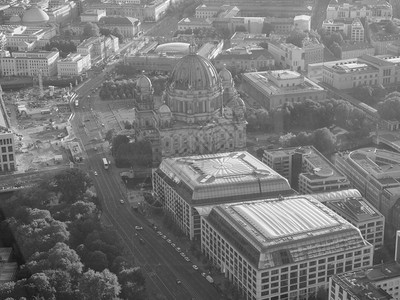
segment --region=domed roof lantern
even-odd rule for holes
[[[190,40],[189,51],[189,55],[196,55],[197,53],[197,46],[196,46],[193,32],[192,30],[191,42]]]

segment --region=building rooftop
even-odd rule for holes
[[[350,163],[360,169],[374,178],[383,185],[398,185],[399,183],[397,179],[400,178],[400,153],[380,149],[372,148],[364,148],[355,150],[347,154],[338,154],[343,156]]]
[[[298,153],[303,155],[303,161],[306,161],[311,168],[310,167],[306,170],[303,169],[302,175],[312,180],[317,179],[324,178],[325,180],[329,180],[329,178],[334,178],[337,180],[340,176],[345,182],[345,176],[339,172],[335,166],[318,151],[312,146],[305,146],[301,147],[296,147],[280,149],[272,149],[266,151],[273,157],[288,156],[292,154]]]
[[[278,70],[274,71],[252,72],[243,74],[244,79],[252,83],[257,89],[261,91],[266,95],[274,95],[289,94],[305,92],[316,91],[323,91],[324,89],[320,86],[302,75],[296,72],[287,70]],[[277,86],[270,78],[272,77],[279,80],[298,79],[302,82],[299,84],[288,86]]]
[[[333,281],[339,285],[345,290],[349,293],[352,294],[355,299],[386,300],[393,299],[388,293],[370,283],[362,283],[357,276],[358,271],[353,273],[346,273],[333,276]]]
[[[224,204],[214,207],[206,219],[212,224],[219,227],[227,240],[236,245],[241,245],[244,255],[248,256],[249,260],[257,263],[259,268],[270,268],[310,259],[316,257],[322,256],[371,245],[362,238],[359,230],[310,195],[297,195],[295,196],[231,204]]]
[[[269,39],[266,34],[252,34],[245,32],[235,32],[230,39],[232,40],[239,39],[245,40],[246,39],[250,39],[265,40]]]
[[[365,73],[378,72],[378,70],[374,65],[369,62],[365,60],[361,60],[360,58],[356,58],[352,59],[349,59],[336,61],[328,62],[324,64],[324,68],[326,68],[337,73],[351,73],[349,72]]]
[[[178,23],[178,25],[182,24],[199,25],[210,25],[211,27],[212,21],[208,19],[199,18],[195,18],[191,17],[193,18],[185,18],[181,19]]]
[[[206,155],[172,158],[167,158],[163,160],[157,172],[173,185],[185,200],[194,204],[208,204],[213,203],[215,199],[238,199],[243,200],[247,198],[255,199],[264,195],[271,194],[277,195],[280,193],[284,194],[293,193],[287,180],[253,156],[246,152],[231,152]]]
[[[358,190],[354,189],[350,189],[342,192],[330,193],[314,194],[313,197],[320,201],[339,214],[354,223],[364,222],[375,219],[383,219],[383,215],[376,209],[365,200],[361,195]],[[326,194],[334,195],[330,197],[326,197]]]
[[[219,54],[216,58],[216,60],[224,60],[237,59],[244,60],[242,59],[252,60],[256,60],[261,57],[263,57],[269,59],[274,59],[274,58],[271,53],[267,50],[263,48],[255,48],[251,49],[241,48],[241,51],[238,51],[235,46],[235,48],[228,49],[222,53]]]
[[[371,44],[364,42],[357,42],[355,43],[343,43],[345,44],[341,45],[342,49],[342,53],[344,51],[350,51],[366,49],[370,49],[370,48],[374,49],[374,48]]]

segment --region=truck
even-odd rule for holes
[[[213,278],[209,275],[207,275],[206,278],[207,281],[211,283],[215,283],[214,282]]]

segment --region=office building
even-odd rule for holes
[[[348,189],[350,184],[346,177],[338,171],[336,167],[317,150],[312,146],[305,146],[303,147],[296,147],[272,150],[265,150],[263,156],[262,161],[287,179],[293,188],[303,194],[309,194]]]
[[[328,62],[326,62],[323,67],[323,82],[328,84],[337,89],[348,89],[360,86],[384,85],[384,86],[400,82],[399,66],[400,56],[382,55],[373,56],[371,55],[365,54],[357,58]]]
[[[50,23],[57,24],[57,26],[63,26],[68,24],[73,20],[77,18],[78,18],[78,5],[73,1],[64,1],[64,2],[50,8],[47,11],[49,18],[48,22]]]
[[[221,69],[224,65],[228,68],[232,68],[238,70],[248,71],[261,70],[272,69],[275,65],[275,61],[273,56],[265,49],[257,46],[243,48],[237,47],[228,49],[218,55],[215,59],[215,65],[217,69]]]
[[[358,229],[310,195],[296,195],[248,202],[220,204],[204,212],[201,219],[201,250],[238,289],[242,294],[244,299],[269,300],[276,299],[306,299],[316,293],[319,288],[328,288],[329,278],[334,274],[356,270],[373,265],[373,246],[363,239]]]
[[[306,70],[308,65],[309,64],[321,62],[323,61],[324,45],[320,43],[315,39],[305,38],[302,43],[302,47],[298,47],[292,44],[288,43],[283,43],[279,41],[268,41],[268,50],[274,57],[277,64],[284,68],[288,68],[291,70],[300,72]]]
[[[256,199],[261,199],[283,195],[290,195],[294,193],[286,179],[251,155],[246,152],[229,152],[223,153],[163,159],[159,167],[153,174],[153,188],[156,195],[161,202],[166,213],[171,215],[173,219],[185,235],[196,239],[200,238],[200,216],[211,210],[213,206],[223,203],[239,202],[245,202]]]
[[[392,229],[400,229],[400,184],[399,180],[400,176],[400,154],[390,151],[372,148],[363,148],[346,153],[339,153],[335,159],[335,165],[349,180],[354,187],[358,189],[365,198],[370,203],[381,212]]]
[[[57,61],[59,57],[59,51],[44,51],[20,52],[14,51],[11,55],[0,57],[0,64],[1,74],[4,76],[24,76],[37,77],[40,71],[44,77],[49,77],[57,75]]]
[[[326,30],[328,34],[329,33],[337,32],[342,34],[342,36],[345,41],[358,42],[364,42],[365,38],[365,31],[360,19],[340,18],[342,19],[328,19],[324,20],[322,24],[322,28]]]
[[[242,86],[243,90],[261,105],[268,110],[272,110],[283,105],[285,103],[291,103],[303,101],[307,99],[320,100],[326,99],[326,92],[322,87],[308,79],[308,78],[294,71],[286,70],[277,70],[273,71],[243,73],[243,81]]]
[[[313,194],[313,197],[334,211],[339,215],[359,229],[364,239],[374,246],[375,251],[383,247],[384,241],[384,230],[385,220],[384,216],[365,199],[357,189],[350,189],[331,193]]]
[[[372,33],[370,38],[371,44],[375,49],[375,54],[378,55],[390,54],[389,50],[393,44],[398,43],[400,40],[400,35],[399,33],[389,34],[374,34]]]
[[[341,55],[340,59],[353,59],[364,55],[365,54],[373,56],[375,53],[375,49],[371,44],[364,42],[356,42],[352,43],[345,43],[341,45],[342,48]]]
[[[75,76],[79,75],[88,70],[91,68],[91,63],[90,56],[89,54],[85,55],[82,55],[78,53],[70,53],[66,58],[58,60],[57,63],[57,75],[60,77],[66,77]]]
[[[400,265],[395,262],[393,263],[381,264],[353,272],[346,272],[342,274],[337,274],[331,277],[329,287],[329,299],[336,300],[354,300],[396,300],[400,299]]]
[[[207,29],[212,28],[212,22],[210,19],[196,18],[191,18],[187,17],[182,19],[178,22],[178,30],[181,31],[190,30]]]
[[[295,16],[294,19],[293,24],[294,22],[294,29],[298,30],[302,32],[307,31],[308,33],[311,29],[311,16],[307,15],[298,15],[300,16]]]
[[[98,23],[99,22],[101,18],[106,16],[106,12],[105,10],[95,9],[89,9],[80,14],[80,18],[81,22],[86,23],[90,22],[94,23]]]
[[[117,37],[111,35],[111,36],[90,37],[77,46],[77,52],[83,56],[90,55],[91,62],[93,63],[97,61],[100,61],[115,53],[119,48],[119,42]]]
[[[98,23],[98,26],[101,28],[109,29],[111,32],[116,29],[119,30],[119,31],[124,38],[131,38],[137,36],[137,35],[141,30],[141,23],[138,19],[130,17],[114,16],[104,16],[106,17],[102,17]]]

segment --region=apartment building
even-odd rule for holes
[[[89,54],[85,55],[82,55],[78,53],[70,53],[66,58],[58,60],[57,65],[57,75],[60,77],[64,77],[80,75],[81,74],[85,71],[90,69],[91,67],[91,63],[90,56]]]
[[[59,57],[59,51],[46,51],[18,52],[16,51],[11,54],[12,55],[0,57],[0,68],[2,76],[37,76],[40,71],[44,77],[49,77],[57,75],[57,61]]]
[[[355,42],[351,43],[345,43],[341,46],[342,48],[341,55],[340,59],[353,59],[361,56],[365,54],[373,56],[375,53],[375,49],[371,44],[364,42]]]
[[[331,1],[328,6],[326,10],[326,19],[351,18],[349,19],[361,18],[365,18],[373,22],[378,22],[382,20],[391,20],[393,15],[393,10],[392,6],[389,1],[383,0],[372,1],[362,3],[358,2],[350,3],[342,1]]]
[[[294,193],[286,179],[251,155],[246,152],[233,152],[229,153],[223,153],[163,159],[158,169],[153,172],[153,185],[155,194],[161,202],[166,213],[170,214],[183,233],[192,239],[200,239],[201,229],[200,216],[218,204],[230,202],[245,202],[256,199],[274,197],[281,195],[290,195]]]
[[[313,194],[313,197],[334,211],[339,215],[359,229],[364,239],[374,246],[375,251],[383,247],[384,241],[384,230],[385,220],[384,216],[365,199],[357,189],[350,189],[348,190],[344,190],[332,193]]]
[[[231,282],[238,287],[243,299],[268,300],[279,299],[306,299],[317,292],[318,288],[328,288],[329,278],[334,274],[356,270],[372,265],[373,253],[373,246],[363,239],[358,229],[310,195],[296,195],[296,196],[267,199],[242,203],[231,203],[216,205],[203,213],[201,220],[201,250],[225,276]]]
[[[331,191],[347,189],[350,187],[350,183],[345,176],[338,171],[334,165],[312,146],[305,146],[270,150],[265,150],[263,156],[262,160],[265,164],[273,169],[288,180],[292,188],[298,191],[302,194],[309,194],[320,193],[326,191]]]
[[[100,59],[101,60],[115,53],[119,48],[119,42],[117,37],[111,35],[107,37],[105,36],[96,37],[92,37],[83,41],[82,43],[77,46],[77,52],[83,56],[90,55],[91,62],[93,62]]]
[[[361,22],[359,18],[353,19],[347,19],[344,18],[340,19],[328,19],[324,20],[322,24],[322,28],[325,29],[328,33],[337,32],[342,33],[343,38],[348,41],[355,42],[364,42],[365,38],[365,32],[364,27]]]
[[[294,71],[286,70],[277,70],[273,71],[268,71],[244,73],[242,86],[243,90],[262,106],[269,110],[271,110],[281,106],[285,103],[291,103],[303,101],[307,99],[320,100],[326,99],[326,91],[320,86],[306,77]]]
[[[398,199],[400,198],[400,154],[390,151],[372,148],[363,148],[346,153],[339,153],[335,159],[335,165],[349,180],[353,186],[359,190],[366,200],[382,213],[390,227],[396,229],[400,229],[400,204]]]

